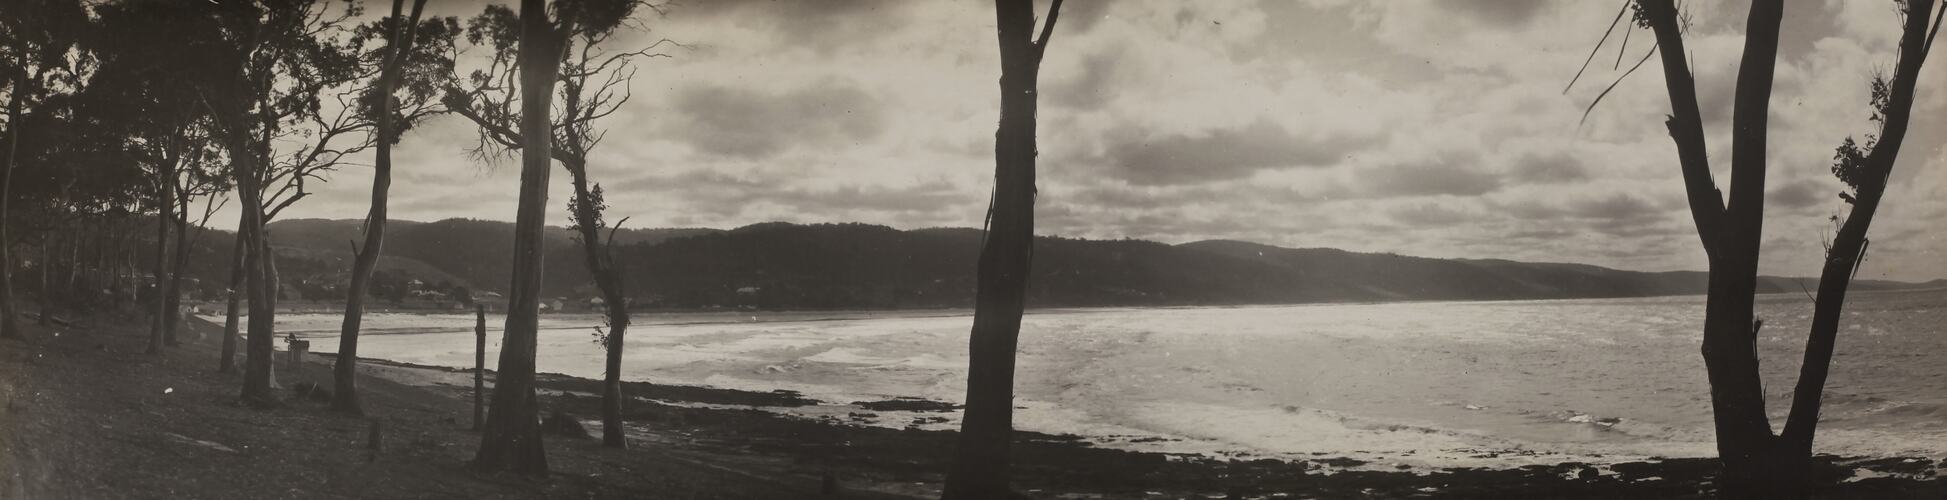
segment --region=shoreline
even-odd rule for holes
[[[1507,495],[1709,497],[1716,468],[1715,458],[1655,458],[1609,462],[1571,461],[1503,467],[1391,467],[1357,458],[1316,453],[1306,458],[1224,457],[1200,454],[1139,451],[1103,446],[1082,436],[1015,431],[1016,483],[1022,492],[1065,498],[1178,498],[1184,496],[1270,498],[1279,493],[1298,496],[1455,497],[1499,497]],[[954,404],[913,398],[850,402],[816,401],[788,389],[768,392],[624,381],[630,400],[623,408],[632,440],[658,441],[645,433],[674,432],[721,453],[743,448],[787,455],[795,462],[817,463],[874,491],[907,494],[915,482],[937,488],[958,432],[951,430],[888,426],[865,422],[883,412],[910,412],[917,415],[958,411]],[[1836,498],[1933,498],[1947,492],[1947,463],[1924,457],[1848,457],[1821,454],[1815,459],[1824,496]],[[558,410],[579,419],[592,431],[599,429],[600,380],[543,372],[535,380],[544,402],[543,416]],[[377,368],[376,375],[404,384],[432,388],[461,399],[470,397],[471,370],[362,358],[359,366]],[[829,410],[817,416],[779,410],[815,406]],[[1482,450],[1489,456],[1532,454],[1516,450]],[[451,382],[463,376],[466,386]]]
[[[468,370],[363,360],[358,380],[365,417],[333,413],[322,400],[302,398],[292,389],[306,382],[331,387],[331,362],[320,354],[293,368],[281,351],[275,359],[283,407],[267,410],[250,409],[236,400],[240,375],[213,372],[220,326],[192,319],[181,346],[141,355],[147,325],[90,321],[53,329],[30,326],[25,339],[0,340],[0,497],[105,498],[164,496],[193,490],[201,498],[846,498],[858,499],[937,498],[957,440],[957,431],[870,426],[853,423],[851,413],[952,411],[951,407],[915,400],[850,402],[857,409],[807,419],[753,407],[816,404],[797,394],[631,383],[624,414],[631,446],[626,450],[602,448],[597,439],[550,433],[545,439],[552,474],[545,481],[476,473],[467,468],[480,436],[471,430],[471,375]],[[1015,489],[1030,498],[1618,498],[1709,498],[1714,492],[1715,459],[1693,458],[1602,464],[1563,462],[1506,469],[1374,470],[1364,460],[1323,454],[1294,460],[1229,458],[1109,449],[1069,436],[1016,431],[1011,455]],[[1821,498],[1944,498],[1947,486],[1936,459],[1821,456],[1815,470]],[[599,397],[577,395],[599,386],[589,378],[539,376],[541,415],[568,414],[596,434]],[[383,425],[385,443],[378,451],[368,447],[368,426]]]
[[[1643,299],[1704,298],[1704,294],[1669,294],[1539,298],[1357,300],[1335,300],[1304,302],[1181,304],[1146,305],[1142,304],[1027,307],[1025,314],[1088,312],[1111,312],[1121,310],[1211,309],[1404,304],[1479,304],[1590,301]],[[832,319],[862,319],[881,316],[898,317],[953,317],[973,315],[973,307],[955,307],[795,309],[771,309],[732,307],[710,308],[663,308],[631,309],[631,314],[638,317],[773,314]],[[278,314],[343,314],[342,300],[284,301],[279,304]],[[392,307],[374,306],[367,309],[367,314],[472,315],[474,310],[433,307]],[[1866,289],[1850,292],[1856,295],[1922,293],[1947,291],[1947,287],[1915,286],[1910,288]],[[195,314],[221,317],[224,301],[203,300],[184,303],[208,307],[212,312]],[[1756,293],[1757,300],[1803,297],[1801,292]],[[540,317],[590,315],[604,314],[597,309],[545,313]],[[489,315],[502,316],[505,312],[489,309]],[[711,320],[696,323],[716,323]],[[689,324],[680,322],[663,324]]]

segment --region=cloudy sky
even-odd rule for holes
[[[1579,128],[1582,109],[1617,76],[1615,39],[1572,90],[1561,92],[1621,2],[1453,1],[1432,2],[1236,1],[1189,2],[1069,0],[1041,72],[1039,229],[1043,234],[1185,242],[1212,238],[1429,256],[1579,262],[1639,270],[1703,269],[1703,255],[1689,219],[1673,146],[1662,124],[1668,103],[1655,61],[1626,79]],[[592,175],[608,189],[612,220],[628,216],[633,227],[733,227],[765,221],[877,223],[902,228],[979,226],[991,183],[999,76],[992,4],[984,1],[691,1],[649,20],[621,46],[667,37],[689,45],[642,65],[629,106],[604,122],[609,134],[593,157]],[[1845,136],[1870,132],[1867,81],[1893,64],[1899,23],[1891,1],[1789,1],[1773,99],[1764,272],[1815,276],[1841,187],[1828,171],[1833,149]],[[1920,106],[1889,197],[1872,231],[1874,242],[1863,276],[1918,280],[1947,277],[1941,221],[1947,214],[1947,62],[1933,61],[1921,78]],[[461,118],[442,118],[411,133],[398,151],[391,213],[402,219],[474,218],[512,220],[518,174],[515,163],[482,164],[465,155],[475,133]],[[1690,46],[1718,179],[1728,179],[1730,104],[1746,4],[1694,1]],[[334,173],[330,183],[283,217],[358,218],[364,214],[371,169],[353,166]],[[551,219],[565,223],[566,176],[557,169]],[[1624,70],[1650,47],[1648,31],[1631,33]],[[471,16],[480,6],[435,1],[437,14]]]

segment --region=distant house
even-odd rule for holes
[[[761,287],[749,286],[737,288],[736,293],[741,296],[753,296],[761,291]]]
[[[502,311],[507,308],[508,302],[506,298],[497,292],[487,291],[475,291],[472,295],[472,301],[476,304],[483,306],[487,309],[493,311]]]

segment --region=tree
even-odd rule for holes
[[[665,38],[633,52],[608,53],[603,45],[630,20],[639,6],[658,8],[635,0],[578,0],[557,3],[554,31],[562,34],[564,64],[558,76],[563,113],[554,119],[550,154],[569,174],[575,193],[569,204],[574,237],[583,249],[584,263],[603,298],[605,330],[599,336],[607,351],[602,410],[604,446],[626,447],[621,416],[621,364],[625,335],[630,323],[625,275],[614,255],[613,234],[626,219],[610,227],[603,218],[607,207],[600,185],[591,181],[587,170],[589,154],[604,134],[593,123],[619,109],[629,98],[635,58],[667,56],[649,51],[671,42]],[[447,107],[475,122],[480,131],[479,156],[492,154],[489,150],[507,151],[521,148],[521,134],[514,131],[514,116],[505,86],[497,84],[515,79],[515,32],[511,16],[490,14],[481,16],[473,33],[476,43],[486,42],[496,49],[487,68],[469,75],[470,89],[455,83],[447,87]]]
[[[1908,126],[1918,73],[1941,21],[1937,13],[1928,29],[1932,0],[1902,1],[1900,11],[1905,16],[1897,63],[1891,82],[1877,78],[1873,81],[1873,117],[1882,130],[1861,146],[1848,137],[1836,155],[1833,172],[1853,190],[1839,196],[1853,207],[1828,249],[1814,306],[1815,312],[1789,416],[1781,434],[1774,434],[1766,410],[1754,341],[1763,321],[1754,317],[1753,306],[1762,229],[1768,111],[1783,7],[1779,0],[1757,0],[1750,9],[1734,99],[1730,193],[1726,202],[1711,176],[1694,83],[1686,57],[1680,13],[1672,0],[1635,0],[1635,22],[1655,32],[1672,110],[1666,124],[1677,147],[1692,214],[1709,263],[1709,285],[1702,349],[1710,383],[1718,450],[1724,467],[1719,482],[1725,496],[1741,498],[1801,498],[1810,494],[1811,451],[1821,398],[1847,288],[1867,248],[1866,232],[1881,200]]]
[[[518,52],[522,147],[521,186],[518,203],[508,310],[493,396],[473,467],[484,472],[504,470],[527,476],[545,477],[549,471],[542,439],[534,382],[545,223],[545,205],[550,174],[551,134],[550,108],[553,86],[558,75],[565,36],[550,23],[546,0],[522,0],[519,18]],[[485,16],[511,16],[511,11],[491,8]]]
[[[227,154],[240,203],[239,235],[245,240],[243,266],[249,312],[245,354],[246,362],[242,399],[255,407],[274,406],[278,401],[271,391],[277,273],[266,226],[268,220],[308,194],[305,183],[372,144],[369,122],[361,120],[354,101],[358,90],[345,88],[368,77],[342,33],[348,20],[360,14],[359,5],[347,2],[334,13],[320,0],[225,0],[208,9],[208,15],[191,17],[199,24],[190,31],[190,43],[210,58],[215,68],[203,84],[200,99],[209,109],[219,138]],[[302,144],[286,154],[277,154],[275,144],[286,139]],[[336,106],[324,106],[326,97],[336,98]]]
[[[1009,495],[1009,453],[1013,431],[1011,417],[1016,348],[1033,250],[1033,208],[1035,200],[1037,78],[1040,64],[1057,21],[1062,1],[1052,1],[1038,40],[1033,39],[1034,11],[1032,0],[996,0],[996,15],[1002,71],[1000,82],[1002,104],[995,144],[995,187],[977,272],[976,310],[970,337],[970,356],[966,406],[957,451],[945,486],[944,499],[997,499]]]
[[[449,56],[458,22],[452,18],[436,19],[423,25],[420,21],[426,0],[414,0],[410,16],[400,23],[403,0],[394,0],[390,17],[360,29],[358,39],[383,39],[386,47],[377,53],[381,70],[375,87],[360,104],[373,122],[377,136],[370,209],[364,226],[365,240],[355,253],[353,267],[346,292],[347,296],[339,348],[334,367],[333,409],[356,414],[363,413],[356,389],[357,348],[367,289],[383,248],[392,168],[391,148],[399,141],[403,131],[433,112],[433,101],[438,89],[430,76],[450,74],[453,63]],[[422,34],[429,43],[422,49],[414,46]],[[396,95],[403,86],[406,96],[402,99]]]
[[[7,91],[7,123],[8,149],[4,167],[0,172],[0,337],[20,337],[16,306],[12,291],[12,240],[8,238],[9,207],[12,199],[12,178],[19,154],[21,127],[30,108],[43,99],[48,89],[62,83],[75,84],[77,76],[70,52],[87,22],[82,6],[76,0],[21,0],[0,5],[0,60],[8,61],[0,76]]]

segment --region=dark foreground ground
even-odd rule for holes
[[[955,433],[856,426],[842,416],[813,420],[742,408],[814,404],[796,395],[632,383],[629,395],[668,402],[638,401],[626,406],[632,446],[626,450],[604,449],[597,440],[551,435],[547,444],[553,476],[543,481],[472,472],[465,466],[479,442],[471,427],[470,387],[466,376],[446,370],[370,362],[359,381],[369,417],[332,414],[323,402],[295,397],[274,411],[250,409],[235,402],[240,376],[215,373],[217,328],[197,321],[184,335],[184,344],[159,355],[143,355],[145,327],[96,318],[80,325],[30,329],[26,340],[0,340],[0,498],[859,498],[936,498]],[[1689,498],[1710,496],[1712,463],[1694,458],[1617,464],[1602,468],[1570,463],[1509,470],[1347,471],[1358,462],[1329,456],[1310,461],[1226,460],[1099,449],[1068,437],[1020,433],[1015,447],[1017,488],[1033,498]],[[1852,459],[1824,457],[1820,471],[1821,498],[1947,498],[1939,466],[1928,459]],[[592,418],[598,405],[595,382],[560,376],[543,376],[545,410]],[[309,380],[330,387],[328,358],[316,357],[293,375],[280,358],[280,381],[287,388]],[[856,416],[891,410],[952,410],[936,403],[916,401],[854,402]],[[381,424],[384,445],[375,454],[366,447],[372,421]]]

